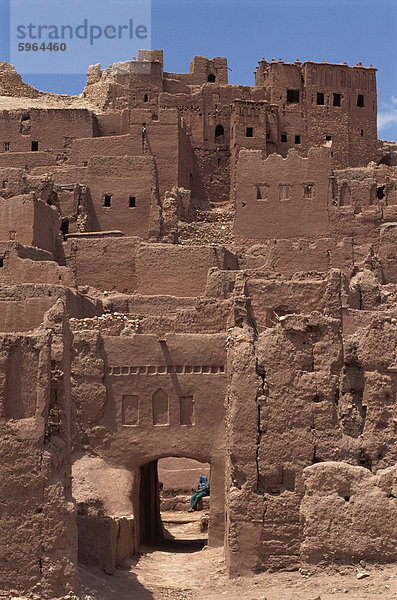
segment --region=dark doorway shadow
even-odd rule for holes
[[[169,471],[163,466],[159,471],[159,461],[155,460],[142,466],[140,470],[139,509],[139,552],[150,552],[160,549],[165,552],[186,553],[192,553],[202,550],[208,543],[208,528],[210,516],[210,495],[205,498],[205,507],[201,499],[194,512],[189,509],[190,496],[197,486],[198,477],[196,473],[209,475],[210,463],[200,463],[196,460],[179,457],[171,457],[173,462],[185,461],[181,464],[172,464],[176,469]],[[189,461],[189,468],[194,464],[193,474],[189,478],[186,474],[186,460]],[[181,496],[179,487],[185,485],[189,488]],[[159,473],[161,473],[162,482],[159,481]]]

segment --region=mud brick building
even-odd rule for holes
[[[161,535],[157,460],[166,457],[184,457],[210,464],[211,482],[209,544],[224,545],[229,573],[359,561],[394,562],[397,558],[394,532],[397,525],[397,157],[395,145],[376,140],[376,70],[372,67],[260,60],[253,86],[229,85],[226,58],[194,57],[187,74],[165,72],[161,50],[142,50],[136,60],[89,68],[86,88],[79,98],[43,93],[24,83],[11,65],[0,63],[0,583],[0,590],[34,594],[44,600],[78,592],[77,560],[99,565],[109,572],[143,544]]]

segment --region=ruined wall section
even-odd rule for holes
[[[78,592],[77,567],[77,534],[75,510],[71,495],[70,480],[69,420],[70,406],[67,327],[62,305],[47,319],[46,328],[27,335],[1,335],[1,399],[2,457],[1,496],[10,500],[4,508],[1,521],[2,558],[1,586],[6,591],[14,590],[18,595],[33,594],[45,600]]]
[[[49,252],[41,251],[37,248],[21,246],[18,242],[0,242],[0,283],[10,285],[29,283],[42,283],[56,285],[60,284],[71,288],[75,287],[75,283],[74,278],[70,270],[65,267],[60,266],[53,260],[53,256]]]
[[[393,523],[397,517],[391,503],[395,482],[395,375],[396,345],[394,333],[395,318],[374,315],[369,325],[342,340],[339,320],[313,313],[309,315],[287,315],[260,333],[255,341],[252,330],[236,329],[229,331],[229,357],[231,361],[227,416],[229,457],[228,484],[228,538],[227,555],[231,571],[238,573],[254,568],[295,568],[301,561],[316,564],[320,562],[393,561],[395,556],[389,534],[385,533],[386,544],[376,543],[381,537],[385,510]],[[346,520],[350,516],[358,525],[352,529]],[[253,556],[246,564],[240,557]],[[371,497],[369,505],[363,499]],[[339,523],[334,529],[334,518]]]
[[[79,318],[90,317],[102,313],[102,304],[100,300],[96,300],[61,285],[50,285],[42,283],[28,283],[8,285],[0,282],[0,331],[7,332],[21,332],[33,330],[42,324],[46,313],[59,299],[63,301],[69,316]]]

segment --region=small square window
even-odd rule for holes
[[[287,102],[290,103],[299,103],[299,90],[294,90],[290,89],[288,90],[287,91]]]
[[[112,196],[110,195],[104,195],[104,199],[103,204],[104,207],[110,207],[111,205],[111,200]]]
[[[295,135],[295,144],[300,144],[301,142],[301,136],[299,135]]]
[[[10,151],[10,142],[4,142],[4,151]]]
[[[39,147],[39,142],[37,141],[32,141],[31,144],[31,151],[38,151]]]
[[[285,134],[281,134],[281,141],[282,143],[286,143],[287,141],[287,135]]]
[[[246,137],[253,137],[253,127],[247,127],[246,130]]]
[[[357,99],[357,106],[360,107],[364,107],[364,96],[360,94],[358,94]]]
[[[317,105],[324,105],[324,93],[318,92],[317,95]]]
[[[326,141],[331,141],[332,139],[331,135],[326,135]]]
[[[333,106],[341,107],[341,94],[339,93],[334,93],[333,96]]]
[[[135,208],[136,206],[136,197],[134,196],[130,196],[129,199],[129,207],[131,208]]]

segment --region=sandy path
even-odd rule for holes
[[[262,573],[232,580],[227,576],[222,549],[205,547],[197,551],[197,544],[203,543],[198,540],[195,547],[189,540],[154,548],[145,548],[143,553],[130,562],[128,570],[117,570],[115,576],[108,576],[98,569],[81,567],[81,575],[82,591],[88,595],[85,600],[218,600],[224,598],[228,600],[346,600],[375,600],[379,599],[397,600],[397,565],[368,566],[364,569],[369,575],[359,580],[356,573],[362,572],[363,568],[348,567],[333,569],[310,575],[298,572],[285,573]],[[174,534],[178,533],[178,537],[183,537],[183,528],[179,525],[176,530],[171,528]],[[192,524],[186,526],[186,538],[192,538]]]

